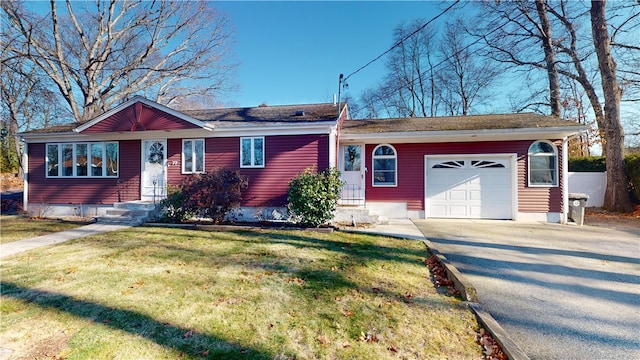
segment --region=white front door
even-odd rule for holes
[[[166,198],[166,165],[167,149],[166,139],[156,139],[154,140],[143,140],[142,166],[141,187],[141,200],[146,201],[157,201]]]
[[[342,190],[340,202],[341,205],[364,205],[365,196],[364,175],[364,146],[359,144],[350,144],[340,146],[340,170],[344,184]]]

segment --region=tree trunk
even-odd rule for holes
[[[621,90],[618,85],[616,74],[616,64],[610,52],[610,43],[605,14],[606,0],[592,0],[590,9],[593,38],[599,66],[605,102],[605,114],[606,152],[607,186],[605,191],[604,206],[606,210],[618,212],[629,212],[633,210],[633,205],[630,199],[628,188],[628,178],[625,171],[623,154],[624,134],[620,119],[620,110]]]
[[[546,4],[546,0],[536,0],[535,3],[540,22],[542,33],[542,46],[544,51],[546,67],[548,77],[550,94],[550,101],[551,115],[560,117],[561,113],[560,91],[560,87],[557,68],[556,67],[556,60],[552,42],[551,27],[545,8]]]

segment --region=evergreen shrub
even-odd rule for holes
[[[307,227],[317,227],[325,223],[333,218],[342,187],[342,182],[340,178],[340,172],[334,168],[330,168],[322,172],[317,172],[316,168],[308,168],[289,182],[288,194],[289,210],[294,220]]]

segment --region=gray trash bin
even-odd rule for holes
[[[569,193],[568,195],[569,201],[568,218],[574,222],[579,226],[582,226],[584,222],[585,207],[586,207],[589,197],[587,194],[579,193]]]

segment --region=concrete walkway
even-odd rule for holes
[[[40,247],[56,244],[86,236],[124,229],[130,227],[125,225],[103,224],[94,223],[74,229],[50,234],[21,240],[0,245],[0,258],[4,258],[16,254]]]
[[[415,240],[427,240],[422,233],[410,219],[389,219],[388,224],[375,226],[370,228],[365,227],[354,229],[344,229],[340,231],[355,232],[360,232],[408,239]]]

